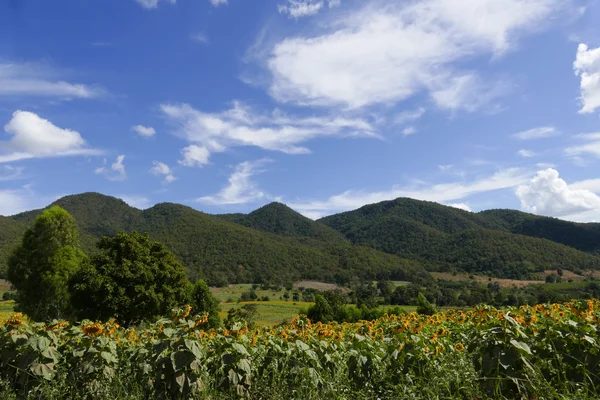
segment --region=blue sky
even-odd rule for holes
[[[0,3],[0,216],[44,206],[63,195],[92,191],[119,197],[141,209],[163,201],[182,203],[209,213],[248,212],[272,201],[282,201],[311,219],[402,196],[434,201],[474,211],[493,208],[511,208],[578,221],[600,221],[600,3],[589,0],[427,0],[416,1],[288,0],[8,0]]]

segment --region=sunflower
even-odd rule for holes
[[[104,331],[104,327],[101,324],[97,323],[93,323],[83,327],[83,331],[86,335],[91,336],[95,336],[100,335]]]
[[[464,350],[464,345],[461,343],[456,343],[454,347],[455,351],[459,352],[463,352]]]

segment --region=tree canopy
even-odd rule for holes
[[[176,260],[174,256],[164,245],[150,240],[148,235],[135,232],[129,234],[122,232],[112,238],[104,237],[98,243],[99,252],[90,256],[71,280],[70,285],[73,303],[76,308],[77,315],[80,319],[107,320],[113,317],[123,325],[128,325],[168,315],[173,308],[180,307],[190,302],[189,285],[183,265]]]
[[[70,317],[71,313],[68,281],[77,271],[84,255],[80,248],[77,227],[73,217],[65,210],[57,206],[53,206],[42,213],[36,218],[32,227],[26,230],[21,243],[14,251],[8,261],[7,275],[9,280],[18,292],[17,300],[19,309],[35,320],[39,321]]]

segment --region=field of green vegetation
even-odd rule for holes
[[[295,318],[288,324],[272,328],[249,329],[243,324],[227,329],[207,329],[208,315],[191,316],[189,307],[142,328],[122,328],[113,320],[103,323],[84,322],[73,325],[63,321],[30,324],[17,314],[0,327],[0,396],[4,399],[42,398],[139,399],[157,398],[170,399],[424,399],[597,399],[600,394],[600,301],[590,300],[574,302],[498,309],[482,305],[470,311],[452,310],[428,316],[414,313],[355,323],[313,323],[304,316]]]
[[[6,236],[31,223],[6,260],[6,281],[0,281],[0,352],[0,398],[11,399],[144,399],[153,398],[176,399],[376,399],[596,399],[600,394],[600,285],[596,282],[600,260],[592,243],[566,243],[529,225],[555,223],[501,212],[477,215],[422,202],[403,200],[378,204],[316,222],[300,217],[281,204],[270,204],[248,215],[208,216],[182,206],[163,204],[143,212],[94,194],[60,200],[81,216],[90,215],[89,202],[118,206],[131,227],[153,233],[109,233],[123,221],[106,206],[81,223],[60,206],[1,220],[10,229],[0,232],[0,253],[7,248]],[[596,227],[569,224],[560,228],[573,234],[594,236]],[[100,235],[94,250],[87,246]],[[423,266],[439,271],[430,274]],[[213,282],[213,289],[200,277]]]

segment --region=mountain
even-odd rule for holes
[[[272,281],[281,283],[299,279],[316,279],[344,283],[356,277],[367,279],[391,278],[397,280],[423,281],[432,278],[424,271],[447,271],[456,270],[491,274],[498,277],[521,279],[546,269],[600,269],[600,224],[580,224],[508,210],[495,210],[473,213],[435,203],[402,198],[365,206],[355,210],[312,221],[281,203],[271,203],[248,214],[210,215],[179,204],[163,203],[143,211],[129,206],[121,200],[96,193],[86,193],[60,198],[55,203],[70,212],[78,222],[83,249],[89,253],[94,251],[97,240],[104,235],[112,236],[121,230],[148,232],[152,239],[162,242],[172,250],[186,266],[191,277],[203,277],[213,284]],[[0,217],[0,273],[5,266],[6,259],[26,228],[42,210],[36,210],[10,217]]]
[[[501,226],[509,232],[534,237],[543,238],[575,248],[583,251],[595,253],[600,255],[600,223],[576,223],[555,218],[540,216],[526,213],[514,210],[502,209],[494,209],[496,210],[483,211],[477,214]]]
[[[283,226],[291,226],[282,230],[290,235],[280,235],[262,230],[254,229],[216,216],[203,213],[186,206],[164,202],[144,211],[131,207],[121,200],[96,193],[85,193],[63,198],[54,203],[64,208],[72,214],[77,222],[83,247],[88,252],[94,251],[94,244],[102,235],[113,235],[121,230],[148,232],[152,239],[162,242],[176,254],[188,269],[190,276],[204,278],[214,284],[223,283],[272,281],[281,283],[301,279],[313,279],[346,281],[357,275],[366,279],[389,278],[408,280],[428,276],[418,262],[406,260],[370,248],[353,245],[333,229],[308,220],[319,227],[310,228],[302,217],[292,216],[281,217]],[[4,219],[5,223],[12,228],[0,241],[0,248],[6,256],[7,249],[14,247],[25,229],[42,210],[35,210]],[[290,230],[296,228],[316,237],[295,237]],[[338,238],[328,241],[324,240],[329,234]],[[264,214],[271,214],[271,208],[267,207]],[[257,221],[255,214],[247,221]],[[273,209],[282,208],[276,204]]]
[[[221,218],[250,228],[283,236],[299,238],[310,238],[323,243],[341,243],[347,240],[342,234],[328,226],[305,217],[282,203],[274,202],[257,209],[249,214],[233,214],[217,215]]]
[[[528,225],[524,223],[510,223],[517,218],[502,217],[502,213],[473,213],[435,203],[404,198],[364,206],[357,210],[326,217],[318,221],[345,235],[352,243],[366,246],[405,258],[419,260],[430,270],[447,270],[458,269],[469,272],[485,272],[500,277],[518,279],[527,277],[530,273],[552,268],[581,269],[600,269],[600,257],[581,250],[593,250],[595,227],[586,225],[578,231],[579,237],[567,238],[573,228],[573,224],[553,219],[546,219],[542,222],[548,225],[541,229],[542,223],[535,229],[525,229]]]
[[[5,265],[9,255],[13,248],[18,244],[25,229],[25,225],[20,222],[12,220],[11,218],[0,216],[0,270]]]

